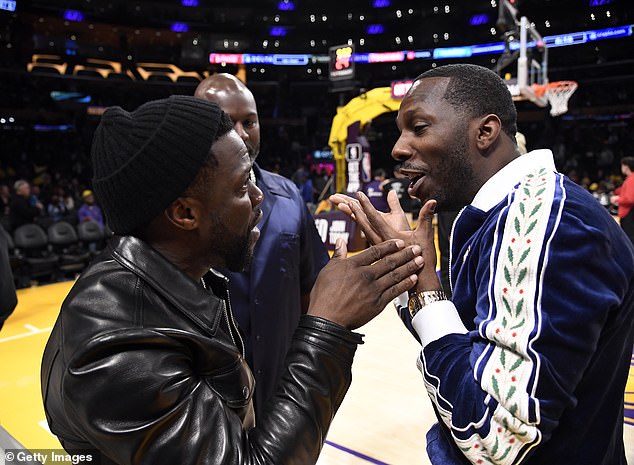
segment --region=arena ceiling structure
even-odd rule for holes
[[[264,130],[278,131],[280,127],[295,127],[296,139],[307,140],[308,150],[325,147],[336,108],[369,90],[414,78],[429,68],[455,62],[475,63],[497,70],[503,77],[516,78],[517,22],[523,16],[544,40],[533,51],[548,54],[547,78],[551,81],[573,80],[579,83],[568,117],[626,119],[630,125],[634,114],[634,7],[631,0],[441,0],[418,2],[402,0],[353,0],[345,2],[330,0],[234,0],[230,2],[207,0],[0,0],[0,73],[11,91],[11,82],[31,82],[31,86],[21,93],[39,90],[47,97],[39,99],[54,110],[74,108],[68,102],[52,105],[48,96],[57,91],[77,91],[79,97],[91,95],[93,104],[117,104],[138,105],[144,101],[176,93],[191,94],[198,81],[213,72],[241,73],[256,95]],[[354,74],[333,78],[334,52],[350,47],[353,53]],[[541,122],[550,118],[546,111],[527,101],[517,103],[520,123]],[[6,98],[0,109],[13,105],[12,111],[24,106],[24,95]],[[83,114],[96,115],[90,106]],[[393,134],[385,135],[386,147]]]
[[[499,57],[492,53],[476,55],[434,53],[439,50],[495,43],[502,41],[509,27],[501,13],[502,0],[442,0],[423,2],[396,0],[311,1],[303,0],[235,0],[228,2],[200,0],[127,1],[123,0],[2,0],[6,8],[0,14],[3,30],[0,46],[28,51],[30,39],[33,53],[51,53],[76,59],[86,57],[133,62],[169,62],[185,68],[197,69],[235,65],[240,60],[233,55],[248,54],[251,59],[243,62],[252,79],[272,80],[282,76],[313,80],[328,79],[328,52],[332,46],[351,44],[357,54],[405,52],[404,58],[384,56],[371,63],[359,61],[359,75],[368,74],[374,79],[391,79],[416,74],[421,70],[458,59],[494,67]],[[634,21],[634,8],[629,0],[515,0],[510,2],[520,16],[526,16],[544,38],[570,35],[550,53],[551,71],[557,79],[564,79],[562,68],[607,66],[600,74],[619,75],[628,74],[634,54],[631,25]],[[629,34],[615,34],[608,40],[591,40],[589,33],[629,26]],[[215,62],[209,63],[210,54],[215,54]],[[285,57],[270,58],[276,55],[289,55]]]

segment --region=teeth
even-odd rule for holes
[[[415,184],[418,180],[424,176],[425,175],[418,175],[410,178],[411,185]]]

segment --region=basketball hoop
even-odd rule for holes
[[[534,85],[535,95],[539,97],[545,96],[548,100],[551,106],[550,113],[553,116],[558,116],[567,112],[568,110],[568,102],[573,93],[575,92],[578,86],[577,82],[573,81],[558,81],[543,85]]]

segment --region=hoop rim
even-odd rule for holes
[[[564,90],[568,89],[572,87],[577,88],[579,84],[575,81],[571,80],[562,80],[560,81],[556,81],[550,82],[546,84],[533,84],[533,90],[536,96],[540,97],[544,96],[547,90]]]

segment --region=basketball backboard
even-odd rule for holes
[[[495,69],[505,80],[514,100],[528,100],[541,107],[548,106],[548,99],[542,94],[537,96],[534,86],[538,86],[548,84],[548,52],[545,42],[533,24],[524,16],[517,20],[517,9],[507,0],[500,0],[500,17],[498,21],[498,27],[504,31],[505,51],[498,59]]]

